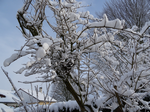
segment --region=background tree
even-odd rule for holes
[[[125,22],[125,26],[126,28],[130,28],[134,25],[135,25],[139,28],[141,28],[145,23],[145,22],[150,20],[150,16],[149,16],[150,14],[148,14],[150,11],[150,1],[148,0],[110,0],[105,3],[105,6],[102,12],[97,12],[97,15],[100,19],[104,13],[105,14],[106,14],[110,20],[117,19],[115,18],[123,19],[127,22]]]
[[[73,96],[72,95],[67,89],[65,85],[62,81],[60,82],[61,81],[58,82],[53,84],[52,87],[50,95],[54,97],[53,98],[57,100],[57,102],[64,102],[65,101],[74,100]]]
[[[106,15],[104,14],[102,19],[99,20],[93,17],[89,12],[81,12],[78,9],[82,7],[80,2],[73,0],[26,0],[22,9],[18,11],[17,17],[20,24],[21,29],[20,29],[26,39],[25,45],[9,58],[4,61],[4,66],[9,66],[14,61],[24,56],[29,55],[31,59],[25,64],[26,65],[15,73],[21,74],[25,70],[25,76],[38,75],[39,77],[33,81],[26,81],[22,83],[47,82],[57,82],[62,81],[65,85],[67,89],[72,95],[80,107],[81,112],[87,111],[88,112],[93,112],[102,110],[105,108],[121,112],[130,110],[137,111],[148,108],[149,107],[148,102],[143,99],[149,93],[149,89],[150,83],[149,70],[150,72],[149,53],[149,41],[148,39],[150,36],[145,34],[145,32],[149,27],[149,23],[146,23],[139,33],[136,29],[124,29],[124,21],[117,19],[109,21]],[[108,69],[94,70],[92,64],[95,64],[99,65],[95,59],[90,59],[90,54],[94,52],[98,53],[96,55]],[[56,37],[52,37],[42,29],[43,21],[56,33]],[[56,24],[52,25],[48,15],[45,10],[46,6],[53,12],[53,16]],[[120,33],[125,35],[128,41],[123,42],[115,37]],[[89,29],[94,29],[94,34],[88,37],[88,34]],[[143,43],[139,44],[139,40],[144,39]],[[102,92],[104,96],[102,97]],[[98,22],[91,22],[96,21]]]

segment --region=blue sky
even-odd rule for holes
[[[4,68],[7,72],[8,70],[9,75],[17,88],[19,89],[20,88],[30,89],[30,85],[26,85],[24,84],[18,83],[18,81],[33,80],[34,80],[35,77],[33,76],[29,78],[25,77],[24,76],[23,74],[19,75],[14,73],[14,71],[20,70],[18,69],[21,68],[23,63],[27,62],[27,58],[22,58],[13,63],[9,66],[8,67],[4,67],[3,64],[4,60],[12,55],[12,54],[16,52],[13,50],[18,50],[23,45],[25,41],[21,33],[16,27],[16,26],[20,26],[19,25],[16,18],[17,10],[19,10],[23,5],[23,0],[0,0],[0,66]],[[92,6],[82,9],[85,11],[89,10],[91,14],[93,14],[95,17],[95,12],[97,11],[101,11],[103,8],[105,1],[108,1],[106,0],[80,0],[86,5],[90,5]],[[12,87],[11,86],[8,80],[0,68],[0,89],[11,90]],[[38,83],[38,85],[41,86],[46,86],[43,84]],[[34,85],[37,85],[37,83],[36,84]]]

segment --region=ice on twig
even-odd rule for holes
[[[19,74],[20,74],[27,68],[23,67],[16,72],[14,73]]]

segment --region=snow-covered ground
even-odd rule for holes
[[[33,110],[37,110],[35,111],[40,110],[47,109],[51,111],[49,112],[59,112],[59,110],[65,110],[63,109],[67,110],[71,111],[70,112],[74,110],[76,110],[78,112],[78,110],[80,110],[78,105],[76,101],[70,101],[66,102],[62,102],[54,103],[50,105],[42,106],[43,105],[38,105],[38,108],[36,104],[32,106],[31,105],[26,107],[28,107],[28,112],[33,112]],[[15,109],[14,112],[25,112],[23,107],[19,107]]]

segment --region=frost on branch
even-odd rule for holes
[[[30,82],[26,81],[23,83],[44,82],[54,82],[63,81],[67,88],[74,98],[82,111],[90,110],[91,112],[102,110],[107,108],[121,112],[131,110],[136,111],[148,108],[147,107],[146,102],[148,103],[146,98],[149,94],[149,84],[150,76],[149,78],[150,62],[149,36],[147,33],[144,37],[136,31],[137,27],[133,27],[132,29],[123,30],[124,21],[119,19],[109,20],[105,14],[100,21],[92,16],[89,11],[81,12],[78,9],[82,7],[80,3],[74,0],[38,0],[34,1],[30,0],[26,0],[25,4],[20,12],[19,10],[17,16],[23,34],[26,40],[24,47],[20,49],[18,53],[11,57],[5,60],[4,65],[7,66],[14,61],[25,55],[31,56],[29,61],[25,65],[25,66],[15,73],[24,73],[25,76],[38,75],[37,79]],[[56,33],[56,37],[49,36],[49,32],[45,32],[43,28],[43,21],[45,21],[50,28]],[[48,20],[52,16],[55,18],[55,23]],[[48,15],[50,13],[46,13],[45,9],[52,11],[53,15]],[[32,7],[36,12],[29,13]],[[92,35],[88,30],[94,30]],[[145,33],[144,29],[142,34]]]

